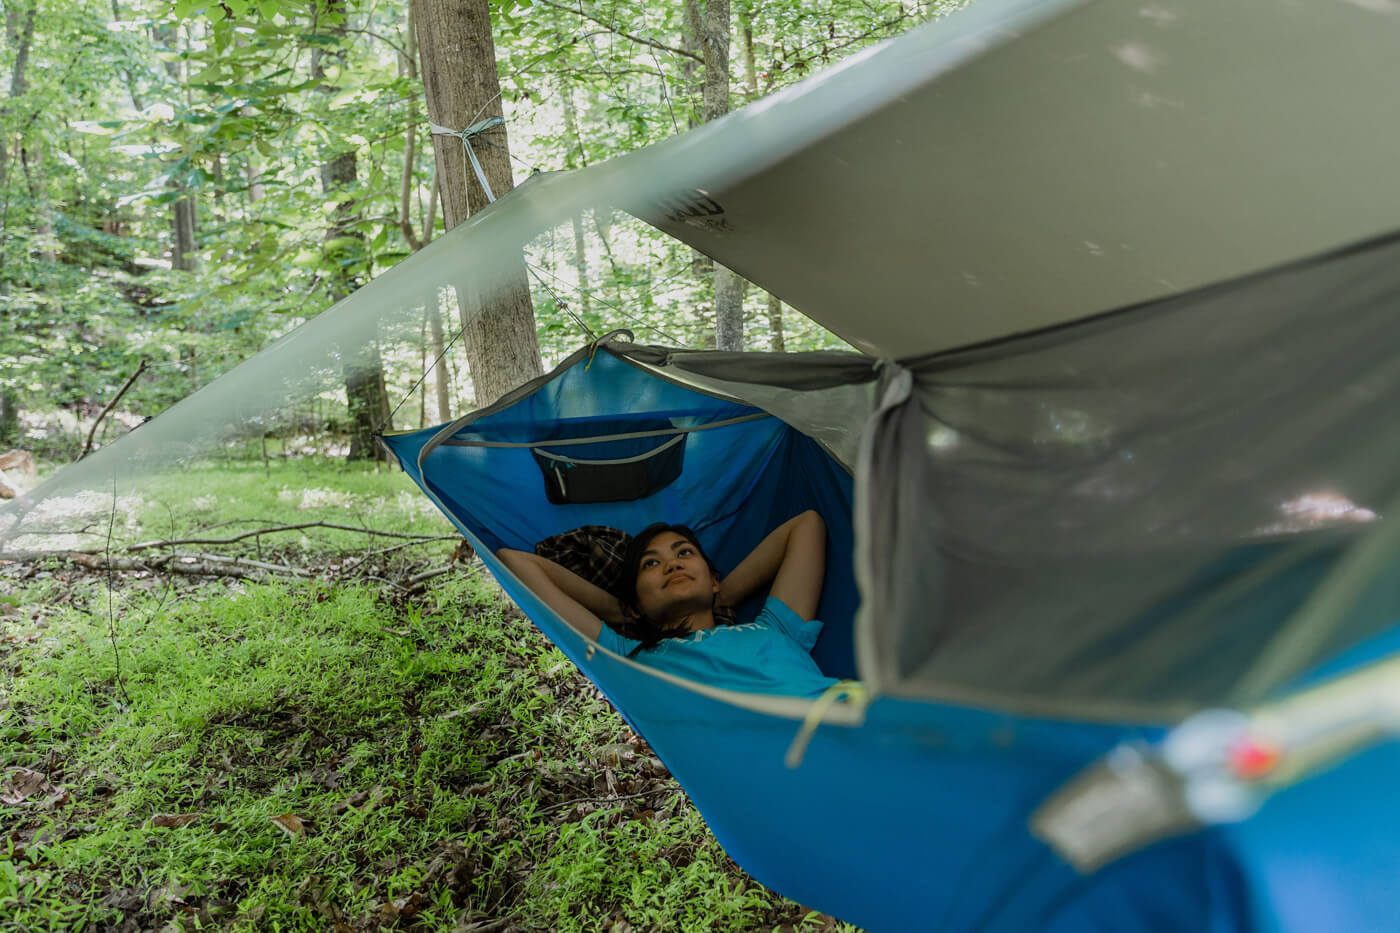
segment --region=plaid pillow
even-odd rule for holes
[[[606,526],[587,525],[544,539],[535,545],[535,553],[562,566],[610,593],[614,592],[621,579],[625,554],[632,537],[624,531]]]
[[[535,545],[535,553],[562,566],[610,593],[614,593],[622,578],[624,557],[632,538],[628,533],[608,526],[586,525],[542,540]],[[716,625],[732,625],[737,621],[733,607],[716,605],[714,613]],[[630,632],[622,633],[632,638]]]

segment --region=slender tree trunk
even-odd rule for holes
[[[427,321],[431,311],[425,305],[423,321],[420,327],[420,364],[419,371],[426,373],[429,360],[428,355],[427,328]],[[422,386],[418,392],[419,402],[419,412],[418,425],[420,430],[427,426],[427,397],[426,386]]]
[[[767,313],[770,335],[770,350],[774,352],[786,352],[786,347],[782,311],[782,303],[778,296],[768,293]]]
[[[28,190],[30,200],[36,214],[35,233],[40,243],[46,244],[39,251],[40,258],[48,262],[56,262],[57,254],[49,246],[52,242],[54,232],[52,215],[48,201],[48,188],[42,152],[42,146],[31,143],[22,143],[19,153],[21,165]]]
[[[703,18],[699,13],[699,0],[687,0],[688,15],[692,23],[699,19],[704,72],[703,95],[705,123],[729,113],[729,91],[730,0],[705,0]],[[713,274],[716,348],[723,350],[743,350],[743,300],[748,284],[728,268],[715,262]]]
[[[588,165],[587,154],[583,146],[582,136],[579,130],[576,105],[574,101],[570,82],[562,76],[556,83],[556,95],[560,101],[566,134],[571,143],[566,152],[564,163],[566,168],[576,168]]]
[[[740,10],[739,17],[741,29],[745,83],[747,101],[753,101],[759,96],[751,18],[746,10]]]
[[[439,361],[434,369],[437,406],[437,416],[440,423],[451,420],[450,372],[445,354],[445,337],[441,310],[436,305],[428,308],[432,359]]]
[[[180,359],[190,385],[189,391],[191,395],[199,389],[198,362],[196,347],[188,344],[184,344],[180,346]]]
[[[389,403],[382,362],[377,344],[371,341],[368,346],[360,348],[345,347],[342,364],[347,401],[350,441],[347,461],[384,460],[388,454],[375,441],[374,435],[381,426],[388,426]],[[331,280],[332,295],[339,300],[354,291],[358,284],[347,270],[347,260],[354,260],[357,249],[352,243],[362,238],[354,228],[358,219],[356,203],[348,200],[340,203],[333,215],[325,237],[335,272]],[[336,154],[323,163],[320,172],[323,193],[330,196],[356,184],[358,171],[357,155],[353,148]],[[337,89],[325,83],[324,52],[318,48],[313,51],[311,74],[313,79],[322,82],[320,90],[329,94]],[[345,25],[324,26],[327,33],[343,38],[346,34]],[[343,0],[332,0],[328,7],[332,10],[341,6]]]
[[[198,267],[196,239],[197,221],[196,204],[192,197],[186,196],[174,202],[172,218],[173,249],[172,264],[175,269],[186,271],[195,271]],[[183,191],[183,185],[176,184],[172,186]]]
[[[227,220],[224,201],[225,182],[225,161],[222,154],[215,153],[212,165],[212,175],[215,181],[214,203],[211,212],[216,226],[222,226]]]
[[[697,78],[697,63],[695,58],[683,57],[680,64],[684,93],[687,128],[693,129],[703,121],[703,94],[696,95],[701,83]],[[703,57],[704,16],[700,0],[685,0],[681,45],[684,51]],[[698,250],[690,249],[691,273],[702,286],[712,287],[714,263],[708,256]],[[701,334],[698,344],[703,347],[714,348],[714,332],[710,322],[706,318],[706,312],[701,311],[698,316],[700,320]]]
[[[556,97],[560,100],[566,135],[574,144],[567,151],[564,163],[566,168],[578,168],[588,164],[578,127],[577,114],[570,86],[567,81],[561,79],[556,85]],[[583,214],[575,214],[572,219],[574,239],[575,265],[581,297],[580,309],[585,318],[592,311]]]
[[[589,275],[588,260],[582,214],[573,214],[572,223],[574,239],[574,256],[577,279],[580,296],[579,310],[586,320],[591,311],[591,288]]]
[[[381,425],[391,428],[387,421],[390,410],[381,357],[377,344],[372,344],[357,351],[343,362],[347,397],[350,443],[346,461],[369,460],[385,461],[388,455],[375,440],[375,433]]]
[[[11,447],[18,444],[20,438],[19,421],[20,410],[17,393],[10,387],[0,387],[0,447]]]
[[[143,110],[144,106],[138,92],[134,73],[128,68],[123,68],[122,72],[133,108],[137,111]],[[116,23],[124,20],[119,0],[111,0],[112,22]]]
[[[28,67],[34,38],[38,0],[30,0],[26,4],[10,3],[4,6],[6,41],[16,50],[11,70],[9,99],[0,105],[0,186],[9,182],[11,151],[3,145],[3,129],[16,109],[15,104],[28,93]],[[37,150],[33,150],[22,133],[15,142],[14,153],[19,159],[22,171],[38,216],[36,233],[45,239],[52,234],[52,221],[44,201],[45,187],[42,183],[42,174],[37,164]],[[41,255],[51,261],[56,258],[51,251],[45,250]]]
[[[417,31],[428,112],[432,122],[458,131],[491,116],[503,116],[488,0],[411,0]],[[501,278],[502,286],[484,295],[471,283],[460,283],[456,289],[477,405],[487,405],[516,386],[543,372],[525,266],[522,259]],[[488,204],[488,197],[468,163],[462,141],[450,136],[433,136],[433,142],[445,224],[448,230]],[[499,198],[513,187],[506,129],[502,126],[487,131],[472,143],[492,193]]]
[[[412,213],[418,136],[422,129],[416,104],[410,106],[410,124],[405,136],[404,168],[401,179],[399,227],[414,253],[432,241],[436,214],[436,200],[439,190],[438,173],[434,171],[429,204],[424,217],[421,237],[413,228]],[[432,372],[435,388],[437,416],[439,423],[451,420],[451,378],[450,361],[445,358],[445,343],[442,309],[438,303],[430,303],[424,310],[430,342],[425,345],[425,353],[434,363]],[[411,5],[406,8],[403,53],[399,56],[400,76],[418,80],[418,49],[414,10]],[[427,391],[424,385],[420,399],[420,424],[425,420]]]
[[[716,347],[721,350],[739,351],[744,348],[744,298],[750,283],[723,265],[715,263]]]
[[[260,178],[261,174],[253,155],[249,152],[245,156],[244,167],[244,176],[247,184],[246,191],[247,202],[250,206],[262,200],[264,193]]]
[[[170,229],[172,238],[171,259],[173,269],[184,271],[195,271],[198,267],[196,251],[197,217],[196,206],[192,196],[186,195],[171,203]],[[162,45],[171,53],[178,51],[180,45],[179,28],[172,24],[154,26],[153,37],[157,45]],[[185,78],[183,64],[180,60],[173,58],[165,63],[166,74],[176,83],[183,85]],[[185,195],[186,188],[182,181],[171,180],[168,187]]]
[[[414,230],[412,222],[412,209],[414,201],[417,151],[418,138],[422,128],[416,103],[410,102],[408,127],[405,133],[403,165],[401,176],[399,213],[399,229],[413,252],[417,252],[432,239],[431,222],[426,223],[422,238]],[[406,11],[403,52],[398,55],[399,75],[416,82],[418,78],[417,44],[413,10],[410,5]]]

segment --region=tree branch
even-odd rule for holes
[[[137,380],[145,371],[147,367],[147,361],[143,359],[137,369],[96,418],[87,437],[84,448],[78,459],[83,459],[91,453],[95,436],[98,426]]]
[[[698,62],[703,61],[699,55],[618,29],[612,24],[579,8],[571,7],[554,0],[535,0],[535,2],[574,14],[604,27],[610,32],[634,42],[676,55],[692,59]]]
[[[307,522],[256,529],[226,538],[193,538],[162,540],[143,542],[132,545],[125,549],[128,553],[160,547],[194,544],[199,545],[214,545],[234,543],[266,534],[315,528],[358,532],[364,534],[420,541],[441,540],[448,536],[389,532],[357,526],[352,526],[321,521]]]
[[[355,34],[364,34],[377,39],[387,45],[402,57],[408,58],[409,54],[405,49],[394,41],[383,35],[372,30],[351,28],[346,27],[343,32]]]
[[[418,131],[416,121],[406,132],[404,161],[401,179],[400,206],[398,221],[399,228],[413,252],[419,251],[425,245],[416,235],[413,229],[410,216],[412,185],[415,164],[414,160]]]
[[[284,576],[307,577],[309,572],[295,568],[210,555],[165,555],[148,559],[105,557],[101,555],[81,552],[0,552],[0,562],[27,562],[56,559],[93,571],[128,571],[161,572],[185,575],[229,577],[244,579],[263,580],[270,574]]]

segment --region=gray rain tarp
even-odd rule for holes
[[[908,362],[910,396],[881,416],[867,469],[862,545],[874,584],[864,592],[862,664],[881,689],[926,696],[990,693],[1049,701],[1183,709],[1272,691],[1344,647],[1400,619],[1400,584],[1394,565],[1368,589],[1320,614],[1306,610],[1319,583],[1400,500],[1400,320],[1400,239],[1390,238],[1328,257],[1038,334]]]
[[[1024,336],[891,364],[856,355],[688,354],[627,347],[626,354],[683,381],[764,406],[824,442],[857,471],[857,568],[863,600],[857,635],[861,676],[880,692],[1045,712],[1158,719],[1225,702],[1255,703],[1342,650],[1400,619],[1400,561],[1391,547],[1361,585],[1322,605],[1315,598],[1328,574],[1357,559],[1400,499],[1400,433],[1393,426],[1400,399],[1400,242],[1400,235],[1160,301]],[[878,375],[883,406],[858,449]]]
[[[628,208],[779,296],[865,352],[894,359],[963,346],[1139,303],[1335,249],[1400,227],[1394,180],[1400,150],[1400,5],[1390,0],[1129,0],[1087,2],[976,0],[964,10],[730,116],[725,138],[763,140],[772,146],[769,160],[753,160],[739,179],[706,182],[692,196]],[[793,108],[821,104],[799,147],[791,148],[790,126],[773,119]]]

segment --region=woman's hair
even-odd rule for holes
[[[689,632],[682,623],[666,624],[643,615],[638,604],[637,583],[642,557],[654,538],[666,532],[674,533],[691,544],[713,574],[719,573],[693,531],[688,526],[663,523],[651,524],[633,537],[625,550],[620,577],[615,594],[623,606],[636,614],[624,624],[614,627],[622,636],[642,642],[632,655],[641,650],[653,648],[666,638],[683,636]]]

